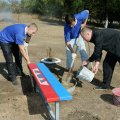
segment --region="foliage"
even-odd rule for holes
[[[64,14],[68,14],[68,13],[72,14],[77,13],[84,9],[88,9],[90,12],[90,20],[94,20],[98,23],[103,23],[108,17],[109,23],[110,24],[112,24],[114,20],[120,22],[120,13],[119,15],[120,7],[120,0],[21,0],[20,4],[19,2],[18,4],[18,0],[7,0],[10,2],[6,4],[4,0],[1,0],[0,3],[0,8],[1,8],[7,4],[9,6],[11,6],[14,12],[18,11],[25,12],[30,12],[37,13],[41,15],[47,15],[45,16],[55,17],[61,19],[66,15]]]

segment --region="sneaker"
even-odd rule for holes
[[[17,80],[15,79],[16,80],[12,80],[12,84],[15,85],[17,85]]]
[[[95,90],[109,90],[110,88],[103,86],[96,86]]]
[[[25,77],[26,75],[23,71],[21,74],[22,77]]]

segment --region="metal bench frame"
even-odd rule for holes
[[[53,112],[48,102],[47,102],[40,89],[39,88],[39,92],[42,99],[46,107],[48,112],[50,115],[52,120],[59,120],[59,110],[60,112],[59,106],[59,102],[61,101],[56,101],[55,104],[55,112]],[[32,75],[30,71],[30,77],[32,85],[33,91],[37,92],[36,91],[36,89],[35,85],[36,83],[33,76]],[[34,85],[34,83],[35,83],[35,84]]]

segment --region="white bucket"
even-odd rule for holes
[[[93,79],[95,75],[92,71],[90,71],[87,67],[83,66],[82,68],[81,66],[78,72],[76,77],[80,79],[81,80],[85,80],[89,82],[91,82]]]

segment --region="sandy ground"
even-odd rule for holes
[[[7,74],[5,70],[6,66],[5,65],[5,61],[2,54],[2,52],[0,49],[0,120],[49,120],[49,118],[44,106],[38,94],[32,93],[30,79],[28,70],[24,60],[23,59],[24,72],[28,75],[25,77],[19,77],[17,78],[18,84],[17,86],[13,86],[11,82],[9,82],[6,78]],[[85,81],[80,81],[73,94],[73,99],[72,101],[62,102],[60,104],[60,119],[63,120],[120,120],[120,107],[115,106],[113,103],[113,98],[111,90],[105,91],[97,91],[93,89],[95,86],[100,84],[102,80],[102,68],[100,65],[100,69],[98,73],[92,83],[89,83]],[[32,39],[29,48],[29,54],[32,62],[38,62],[43,58],[47,56],[47,52],[49,48],[51,48],[53,57],[57,57],[61,59],[62,60],[60,64],[59,65],[60,68],[65,68],[65,49],[63,33],[63,25],[58,23],[54,21],[48,21],[44,19],[40,19],[35,15],[20,14],[20,15],[18,20],[18,16],[14,15],[13,14],[14,22],[24,23],[28,24],[32,22],[35,22],[38,26],[39,29],[37,34]],[[116,87],[120,87],[120,77],[119,73],[120,73],[119,65],[116,66],[111,86]],[[0,21],[0,29],[10,24],[13,24],[10,22]],[[79,69],[80,63],[80,57],[78,56],[76,61],[75,64],[75,70]],[[92,51],[93,46],[91,44],[90,46]],[[60,74],[58,76],[62,77],[62,74],[56,73]],[[53,104],[50,105],[53,107]]]

